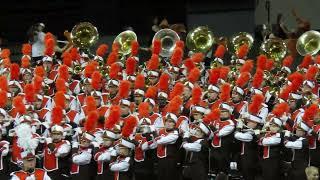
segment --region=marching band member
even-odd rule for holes
[[[283,141],[282,134],[280,134],[280,129],[282,126],[283,122],[277,117],[272,117],[269,123],[269,131],[262,136],[259,140],[259,146],[260,144],[263,148],[262,165],[262,175],[264,179],[268,179],[279,178],[280,176],[280,156],[281,146]]]
[[[25,134],[19,138],[18,141],[19,146],[22,148],[21,155],[20,155],[22,159],[22,170],[16,171],[11,173],[11,180],[26,180],[28,179],[51,180],[46,171],[43,169],[36,168],[36,162],[35,149],[37,148],[38,140],[37,140],[33,138],[32,137],[31,133],[27,133],[27,131],[21,133]],[[25,130],[27,129],[22,129]]]
[[[157,97],[158,106],[159,108],[158,113],[161,114],[161,112],[165,109],[168,102],[169,93],[170,75],[167,73],[162,73],[160,77],[158,87],[159,91]]]
[[[212,148],[211,155],[211,166],[217,175],[219,172],[227,173],[229,168],[231,152],[233,141],[232,134],[235,128],[235,123],[230,119],[233,111],[233,107],[229,104],[230,98],[230,93],[231,89],[229,84],[223,84],[220,89],[222,93],[220,94],[220,98],[222,102],[219,108],[221,112],[219,118],[212,123],[211,122],[211,126],[213,133],[213,138],[211,144]]]
[[[116,149],[117,153],[118,156],[117,156],[116,160],[109,164],[110,168],[110,170],[114,172],[114,179],[123,180],[128,180],[132,179],[132,166],[133,160],[132,162],[131,154],[135,147],[136,146],[135,142],[132,138],[137,122],[136,118],[132,117],[130,117],[125,123],[121,133],[122,137],[117,145]]]
[[[285,135],[284,143],[285,147],[293,150],[292,165],[291,172],[289,178],[292,179],[297,180],[301,180],[306,179],[305,170],[309,163],[309,147],[307,135],[312,131],[313,123],[313,121],[314,117],[319,110],[317,105],[313,104],[308,108],[305,111],[302,117],[302,121],[294,127],[294,131],[292,131],[296,133],[292,136],[290,131],[286,131],[284,137]]]
[[[62,179],[68,177],[69,172],[68,171],[69,168],[68,157],[71,147],[70,142],[66,140],[64,140],[64,129],[61,125],[61,122],[63,118],[63,110],[61,107],[57,106],[53,108],[52,113],[52,120],[51,118],[52,125],[50,129],[50,137],[46,138],[46,142],[44,146],[44,155],[43,168],[47,171],[49,176],[54,179]]]
[[[88,115],[86,121],[84,125],[84,132],[81,134],[79,142],[74,141],[72,144],[72,162],[70,170],[71,178],[71,179],[80,180],[94,179],[95,175],[96,175],[95,164],[93,158],[93,150],[94,146],[97,146],[95,141],[95,137],[93,134],[97,125],[98,115],[97,111],[91,111]]]
[[[134,153],[134,168],[135,178],[143,180],[146,179],[152,179],[154,175],[153,176],[154,162],[153,149],[157,148],[156,147],[156,143],[154,141],[155,132],[155,128],[152,124],[152,120],[150,119],[149,110],[149,103],[145,102],[144,102],[140,104],[138,109],[139,113],[138,117],[140,119],[138,123],[137,131],[135,135],[134,140],[139,143],[138,144],[135,148]]]
[[[220,69],[216,68],[217,69],[211,69],[209,72],[209,77],[208,82],[210,83],[208,87],[207,88],[206,98],[205,101],[207,102],[210,109],[214,109],[219,107],[220,103],[219,96],[220,90],[218,85],[218,81],[220,76]]]
[[[141,102],[143,102],[145,93],[145,78],[142,74],[138,74],[136,77],[136,78],[134,86],[134,102],[136,109],[136,111],[138,107]]]
[[[239,117],[244,118],[239,120],[236,127],[236,131],[234,137],[241,142],[240,159],[241,166],[241,170],[243,175],[246,180],[254,180],[257,174],[258,160],[259,155],[257,142],[258,138],[254,130],[259,130],[260,126],[264,123],[263,119],[259,115],[260,107],[264,100],[262,95],[257,95],[253,97],[253,101],[249,104],[248,109],[248,113],[243,114]]]
[[[147,70],[146,74],[147,74],[146,78],[147,82],[146,81],[147,86],[154,86],[158,83],[159,79],[159,69],[160,63],[159,56],[155,54],[153,54],[150,59],[146,64]]]
[[[246,72],[244,72],[240,74],[236,81],[236,86],[233,88],[231,97],[234,108],[234,118],[239,118],[239,116],[247,111],[248,102],[245,99],[247,92],[247,88],[246,88],[250,79],[250,73]]]
[[[176,143],[179,136],[179,134],[175,127],[176,125],[177,120],[177,116],[176,115],[171,113],[166,113],[168,114],[164,117],[165,127],[160,129],[158,133],[160,135],[154,140],[156,140],[157,146],[158,168],[158,179],[167,179],[172,180],[176,179],[178,174],[177,169],[177,155],[178,147]]]
[[[114,131],[113,132],[114,127],[119,120],[120,118],[120,110],[119,106],[111,106],[109,115],[106,120],[105,123],[105,129],[102,135],[102,142],[99,147],[99,148],[95,150],[94,159],[97,163],[97,174],[95,180],[113,180],[114,178],[114,174],[109,168],[110,163],[115,159],[117,154],[116,153],[115,144],[115,140],[117,140],[119,135]]]
[[[185,132],[183,141],[182,146],[186,151],[186,161],[184,164],[183,174],[184,178],[195,180],[195,179],[206,180],[208,174],[207,170],[208,170],[207,166],[208,162],[208,149],[209,145],[207,139],[210,137],[211,133],[210,127],[205,124],[204,122],[201,122],[196,125],[194,125],[192,129],[188,130],[191,132]]]
[[[312,128],[313,130],[311,136],[310,135],[309,140],[310,158],[310,165],[312,166],[316,166],[316,167],[320,166],[320,162],[317,157],[320,151],[319,142],[319,133],[320,127],[319,123],[320,117],[320,111],[318,111],[314,117],[314,126]]]
[[[8,152],[9,154],[10,146],[9,148],[10,143],[4,139],[4,130],[2,126],[0,124],[0,179],[8,179],[9,169]]]

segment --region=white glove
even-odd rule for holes
[[[184,132],[183,137],[184,138],[189,138],[190,137],[190,133],[191,132],[188,131]]]
[[[261,131],[259,129],[255,129],[254,132],[255,135],[259,135]]]
[[[230,169],[233,170],[237,170],[237,163],[235,162],[230,162]]]
[[[285,114],[283,114],[280,118],[280,119],[283,123],[283,124],[290,118]]]
[[[149,128],[150,126],[150,131],[153,132],[157,131],[156,130],[154,125],[150,125]]]
[[[78,127],[73,130],[79,134],[81,134],[82,133],[82,129],[79,127]]]
[[[97,142],[91,142],[92,145],[96,148],[97,148],[101,145]]]
[[[15,130],[16,129],[11,129],[10,128],[9,133],[8,135],[11,137],[15,136],[16,135]]]
[[[141,146],[141,149],[144,151],[148,149],[148,142],[144,142]]]
[[[239,121],[237,121],[237,128],[242,129],[244,124],[243,123],[241,120]]]
[[[268,120],[264,125],[265,128],[270,127],[270,122]]]
[[[241,117],[245,119],[247,119],[251,116],[250,115],[248,112],[246,112],[242,114],[241,113]]]
[[[284,137],[285,136],[286,137],[290,137],[291,133],[290,131],[286,130],[285,131]]]
[[[53,143],[52,142],[52,138],[46,138],[45,140],[47,144]]]
[[[45,84],[52,84],[53,82],[53,80],[47,78],[45,79],[44,80]]]
[[[79,144],[78,142],[73,142],[72,144],[72,148],[78,148]]]

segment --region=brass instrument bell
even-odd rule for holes
[[[133,41],[137,41],[137,36],[134,32],[130,30],[127,30],[122,32],[115,38],[113,43],[115,43],[119,44],[119,51],[118,53],[122,56],[123,56],[127,55],[131,53],[131,45]]]
[[[250,50],[253,44],[254,40],[254,39],[252,35],[246,32],[240,32],[232,36],[231,41],[230,39],[230,44],[231,52],[232,50],[234,54],[238,54],[237,53],[239,49],[242,45],[247,44],[247,45]]]
[[[194,29],[187,34],[186,41],[186,45],[188,48],[190,50],[196,53],[199,52],[205,53],[209,51],[212,46],[216,41],[214,36],[213,34],[208,27],[202,26],[201,26]]]
[[[98,41],[99,35],[97,28],[90,23],[88,22],[80,22],[80,23],[74,26],[71,32],[71,39],[73,44],[77,47],[81,49],[88,49]]]
[[[153,38],[153,42],[157,39],[161,41],[161,47],[160,56],[163,57],[170,57],[173,52],[176,45],[176,42],[180,40],[180,38],[178,34],[174,31],[170,29],[161,29],[155,34]]]
[[[296,45],[297,52],[302,56],[308,55],[306,54],[312,55],[317,54],[320,49],[320,32],[312,30],[304,33],[298,38]]]
[[[267,57],[273,59],[279,66],[280,61],[284,58],[287,53],[287,47],[284,41],[280,39],[276,38],[272,38],[265,41],[261,44],[260,49],[261,54],[263,54],[267,56]]]

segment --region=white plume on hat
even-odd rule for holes
[[[32,137],[32,130],[30,125],[24,123],[22,124],[21,124],[15,128],[15,131],[18,138],[17,142],[19,147],[20,147],[26,151],[31,151],[31,152],[35,150],[38,145],[38,140]]]

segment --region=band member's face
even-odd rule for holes
[[[314,119],[314,123],[316,124],[320,124],[320,111],[318,111],[315,116]]]
[[[188,87],[184,87],[183,95],[183,99],[186,100],[188,100],[189,99],[191,95],[191,91]]]
[[[10,71],[5,71],[5,73],[4,71],[2,75],[6,77],[9,77],[10,73]]]
[[[165,123],[165,127],[167,130],[171,130],[175,128],[175,122],[171,120],[167,120]]]
[[[232,91],[232,96],[231,97],[233,102],[235,103],[240,102],[242,98],[240,94],[235,91]]]
[[[33,159],[24,159],[23,162],[23,167],[25,171],[33,172],[34,168],[35,170],[36,162],[36,158],[31,158]]]
[[[203,116],[201,113],[197,112],[193,112],[193,116],[194,120],[200,120],[204,117]]]
[[[6,107],[10,109],[12,106],[12,98],[10,97],[9,96],[6,103]]]
[[[271,124],[270,127],[271,134],[272,133],[276,133],[280,131],[280,127],[279,126],[275,124]]]
[[[44,61],[43,63],[43,67],[47,73],[48,72],[51,70],[52,66],[52,62],[48,61]]]
[[[158,99],[158,103],[160,107],[164,107],[167,103],[167,99],[163,97],[159,97]]]
[[[71,101],[69,100],[71,99],[67,99],[65,100],[66,108],[65,106],[66,110],[69,110],[70,109],[70,105],[69,105]]]
[[[302,92],[305,94],[310,93],[312,92],[312,88],[307,85],[304,85],[302,88]]]
[[[89,83],[85,83],[84,86],[84,90],[86,94],[87,92],[87,94],[91,92],[93,90],[91,84]]]
[[[90,146],[90,141],[83,137],[82,137],[80,141],[81,148],[82,147],[84,147],[85,148]]]
[[[13,86],[9,86],[9,92],[14,95],[17,95],[20,91],[18,87],[14,85]]]
[[[158,78],[154,76],[149,76],[148,78],[149,82],[149,85],[154,85],[158,82]]]
[[[3,120],[5,119],[5,116],[2,114],[0,114],[0,123],[4,121]]]
[[[41,99],[36,98],[36,102],[35,100],[34,105],[35,109],[37,109],[37,110],[41,109],[42,101]]]
[[[173,80],[177,80],[179,75],[179,72],[175,71],[171,71],[171,73]]]
[[[61,132],[52,132],[51,135],[53,142],[60,142],[63,138],[63,133]]]
[[[139,132],[143,134],[146,134],[151,132],[151,130],[149,126],[150,125],[140,125],[138,129]]]
[[[122,156],[128,156],[130,151],[129,152],[129,148],[125,147],[121,147],[117,148],[118,153],[117,151],[117,153]]]
[[[97,96],[94,96],[97,108],[98,107],[101,105],[101,98]]]
[[[153,111],[153,105],[150,104],[152,103],[148,103],[151,105],[148,106],[149,110],[149,113],[152,113]]]
[[[143,101],[143,96],[139,95],[135,95],[134,98],[135,104],[138,105]]]
[[[226,120],[230,118],[230,114],[229,111],[225,110],[221,110],[220,117],[221,120]]]
[[[197,138],[203,138],[205,134],[204,134],[200,128],[195,128],[194,131],[193,137],[194,136]]]
[[[290,99],[289,102],[290,111],[291,109],[292,111],[295,110],[297,105],[296,100]]]
[[[104,138],[103,141],[103,146],[108,147],[110,147],[113,143],[113,141],[112,140],[108,138]]]
[[[317,168],[315,168],[315,169],[311,171],[308,173],[307,174],[307,180],[319,180],[319,172]]]
[[[108,86],[109,92],[109,93],[113,95],[116,94],[117,94],[118,90],[118,87],[116,86],[110,85],[112,86]]]
[[[305,135],[305,131],[299,128],[297,128],[296,131],[296,135],[299,137],[304,137]]]
[[[247,121],[247,126],[252,129],[255,129],[257,127],[257,123],[252,121]]]
[[[218,97],[218,93],[214,91],[208,91],[207,96],[208,96],[208,100],[211,101],[215,101]]]
[[[122,104],[120,105],[121,111],[121,115],[125,115],[129,114],[130,110],[131,109],[127,106]]]
[[[32,79],[32,75],[28,73],[25,73],[22,77],[23,81],[26,83],[30,83]]]

